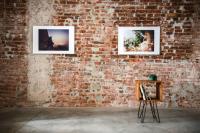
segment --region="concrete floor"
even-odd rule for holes
[[[145,123],[141,123],[137,117],[137,110],[132,109],[128,108],[24,108],[22,109],[4,109],[0,110],[0,133],[200,133],[200,110],[194,110],[190,111],[188,110],[166,109],[165,110],[161,109],[160,112],[161,119],[161,123],[154,123],[149,110],[147,110],[147,118],[145,119]]]

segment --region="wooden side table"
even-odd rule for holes
[[[141,100],[142,98],[140,91],[140,85],[143,84],[152,84],[150,83],[155,84],[156,84],[156,89],[155,87],[156,91],[155,90],[156,94],[156,97],[152,97],[152,100],[161,101],[163,100],[163,88],[162,81],[155,80],[157,81],[149,80],[137,80],[135,81],[136,85],[136,89],[135,94],[136,92],[136,98],[137,100]]]
[[[155,120],[160,123],[160,119],[159,112],[157,107],[157,103],[158,101],[162,101],[163,95],[163,90],[162,83],[161,81],[145,80],[136,80],[136,99],[140,102],[138,110],[138,118],[140,118],[142,123],[144,122],[146,111],[147,104],[149,103],[151,110],[154,121]],[[148,90],[149,92],[152,87],[154,90],[154,95],[150,96],[152,95],[149,93],[147,93]],[[153,87],[152,85],[153,83]],[[141,94],[142,92],[142,96]],[[148,87],[149,86],[151,87]]]

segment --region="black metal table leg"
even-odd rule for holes
[[[157,101],[155,104],[156,108],[157,118],[157,122],[161,123],[160,122],[160,118],[157,106]]]
[[[155,120],[156,118],[154,105],[154,101],[150,101],[152,100],[149,101],[152,114],[153,119]]]
[[[141,102],[140,100],[138,111],[138,118],[140,118],[140,112]]]
[[[147,102],[145,100],[144,105],[144,106],[141,117],[141,123],[145,122],[144,121],[146,112]]]

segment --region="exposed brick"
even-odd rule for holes
[[[0,27],[2,28],[1,32],[1,39],[0,43],[1,47],[0,52],[0,69],[1,67],[0,74],[0,106],[7,106],[7,107],[19,105],[24,104],[27,99],[26,97],[27,93],[27,87],[28,83],[27,74],[27,61],[25,57],[27,53],[26,42],[24,27],[26,24],[25,19],[26,5],[26,1],[21,0],[15,1],[5,1],[1,0],[0,3],[2,11],[2,15],[4,15],[0,18],[4,20],[0,22],[1,23]],[[23,13],[19,13],[23,10]],[[21,14],[19,15],[15,16],[17,15],[16,14]]]
[[[161,105],[167,107],[200,107],[199,94],[200,80],[199,76],[200,68],[199,62],[200,58],[199,54],[200,18],[199,2],[195,0],[134,0],[114,0],[110,1],[102,0],[56,0],[46,3],[41,0],[41,6],[31,4],[26,0],[4,0],[7,2],[0,1],[0,37],[0,75],[0,106],[31,106],[36,105],[86,107],[90,106],[94,107],[121,106],[128,106],[135,107],[138,103],[135,97],[135,79],[147,79],[148,75],[153,73],[157,75],[159,80],[162,80],[164,84],[164,100]],[[24,31],[37,22],[42,25],[71,25],[75,26],[75,31],[76,55],[32,55],[28,43],[32,44],[30,35]],[[156,56],[133,56],[129,55],[119,56],[117,52],[117,26],[161,26],[161,54]],[[53,11],[48,14],[51,18],[52,23],[42,15],[46,13],[41,11],[47,10],[52,3]],[[30,79],[36,75],[40,75],[45,73],[48,81],[48,85],[44,86],[40,76],[36,78]],[[37,12],[32,14],[27,12],[28,8],[30,9],[34,8]],[[43,88],[45,91],[37,93],[33,89]],[[44,96],[49,99],[38,102],[37,98],[39,99]],[[36,98],[30,102],[31,96],[38,94]],[[35,64],[39,64],[38,68],[33,67]],[[40,18],[34,16],[41,14]],[[45,68],[40,68],[43,64]],[[46,66],[49,71],[45,71]],[[31,70],[27,67],[35,69]],[[29,93],[29,98],[26,97]]]

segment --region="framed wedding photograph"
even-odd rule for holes
[[[74,27],[72,26],[33,26],[33,53],[36,54],[74,54],[75,49],[74,38]]]
[[[160,27],[118,27],[118,54],[121,55],[159,55],[160,53]]]

